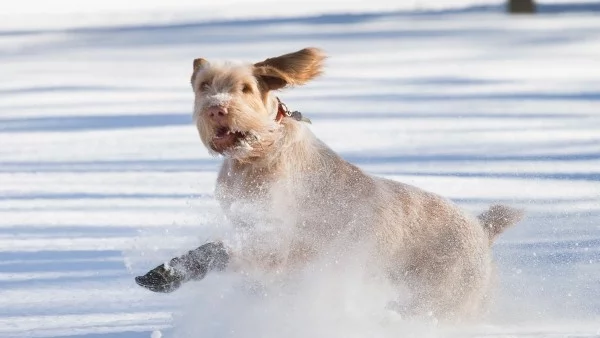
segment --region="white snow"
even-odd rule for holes
[[[26,0],[0,5],[0,327],[1,337],[161,337],[234,336],[255,337],[306,336],[351,337],[434,336],[591,337],[600,335],[600,120],[600,21],[597,13],[562,13],[523,17],[505,17],[500,1],[438,0],[392,1],[292,1],[283,6],[280,1],[119,1],[86,2],[67,0],[44,2]],[[489,321],[476,327],[436,330],[428,323],[410,323],[382,311],[386,286],[362,281],[360,271],[349,270],[300,281],[297,290],[277,289],[261,298],[240,290],[236,276],[213,276],[168,295],[153,294],[134,285],[133,277],[221,232],[224,220],[212,195],[219,159],[211,158],[203,147],[192,124],[193,97],[188,82],[194,58],[257,60],[307,46],[323,47],[330,55],[325,76],[309,85],[280,93],[287,105],[313,119],[312,130],[339,153],[368,172],[407,182],[450,197],[475,214],[496,200],[527,208],[528,218],[502,236],[495,249],[501,287]]]
[[[413,0],[400,2],[388,0],[362,1],[344,1],[340,0],[314,1],[287,0],[283,6],[280,0],[231,0],[209,1],[180,0],[167,2],[158,0],[130,0],[125,2],[112,0],[91,2],[83,2],[75,0],[58,0],[51,2],[43,2],[35,0],[25,0],[3,5],[9,9],[0,16],[0,27],[7,27],[24,29],[99,26],[145,24],[149,25],[197,20],[242,19],[255,18],[294,17],[332,13],[374,13],[393,10],[435,9],[451,8],[465,4],[465,0]],[[470,0],[469,3],[487,4],[495,2],[492,0]],[[27,21],[23,22],[23,15],[27,15]]]

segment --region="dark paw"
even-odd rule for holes
[[[166,270],[163,265],[161,265],[142,276],[134,277],[137,284],[154,292],[165,293],[169,293],[176,290],[182,285],[183,278],[171,272]]]
[[[141,286],[155,292],[168,293],[174,291],[180,287],[182,283],[192,280],[200,280],[204,278],[207,272],[215,270],[220,271],[225,268],[229,260],[229,256],[225,248],[222,243],[207,243],[193,250],[182,256],[171,259],[169,263],[169,269],[167,270],[164,264],[157,267],[143,276],[139,276],[135,278],[136,283]]]

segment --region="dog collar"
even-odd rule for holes
[[[277,114],[275,120],[277,122],[281,122],[281,120],[285,117],[290,117],[298,121],[306,122],[307,123],[311,124],[311,120],[307,118],[302,116],[302,115],[303,114],[298,111],[290,111],[285,104],[281,102],[282,101],[278,98],[277,97],[278,105],[278,109]]]

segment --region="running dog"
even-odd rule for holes
[[[228,245],[221,241],[207,243],[136,278],[137,284],[156,292],[172,292],[188,281],[202,279],[208,272],[224,270],[247,272],[254,271],[289,273],[324,255],[341,256],[366,248],[371,261],[394,283],[409,289],[410,299],[396,307],[398,311],[409,316],[431,315],[441,318],[455,318],[476,315],[488,297],[493,269],[490,246],[501,232],[521,219],[523,211],[495,204],[478,217],[473,217],[445,198],[406,184],[369,175],[343,159],[313,134],[301,114],[289,111],[274,94],[276,90],[305,84],[322,73],[325,54],[317,48],[307,48],[295,52],[267,59],[258,63],[238,64],[223,62],[210,62],[201,58],[194,60],[191,84],[195,94],[194,117],[200,138],[210,153],[225,157],[216,184],[215,195],[229,220],[248,234],[241,245]]]

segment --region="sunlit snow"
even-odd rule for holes
[[[499,1],[379,1],[357,2],[297,1],[284,5],[279,1],[200,1],[42,2],[26,0],[0,6],[0,337],[13,337],[267,337],[587,337],[600,337],[600,9],[598,4],[545,2],[537,16],[508,17]],[[345,158],[373,174],[389,177],[447,196],[475,214],[497,201],[527,209],[527,219],[501,236],[494,249],[500,284],[489,319],[479,325],[451,328],[404,320],[377,307],[386,287],[359,281],[360,272],[349,268],[334,276],[326,274],[299,283],[298,288],[258,298],[243,290],[239,277],[228,275],[211,276],[170,295],[152,293],[135,285],[133,277],[211,238],[225,221],[212,194],[220,159],[208,156],[191,121],[193,98],[188,81],[194,57],[255,61],[308,46],[322,47],[329,55],[325,76],[307,86],[281,92],[279,96],[313,121],[312,130]]]

